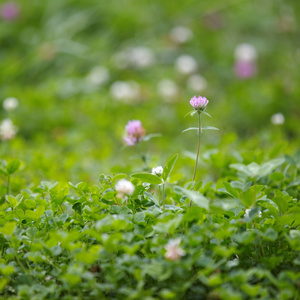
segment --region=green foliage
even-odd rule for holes
[[[194,182],[184,181],[167,183],[165,210],[157,200],[158,186],[163,180],[149,173],[135,173],[131,175],[135,188],[134,195],[118,199],[111,185],[128,174],[100,175],[98,185],[91,185],[85,182],[64,184],[44,181],[40,185],[28,187],[14,196],[8,194],[0,207],[0,236],[1,246],[0,271],[0,294],[7,299],[22,299],[26,297],[60,299],[78,298],[92,299],[99,297],[105,299],[140,299],[146,297],[159,297],[163,299],[185,299],[217,297],[221,299],[235,298],[240,299],[258,298],[291,299],[299,297],[300,263],[300,234],[299,227],[300,205],[298,199],[291,195],[297,194],[298,186],[292,184],[299,176],[290,160],[273,159],[261,162],[264,167],[264,174],[256,177],[260,165],[244,165],[232,166],[229,161],[219,170],[225,175],[216,182]],[[168,259],[168,243],[180,237],[181,254],[173,259]],[[166,180],[170,175],[176,161],[181,162],[175,154],[167,161],[162,178]],[[171,178],[176,178],[177,174],[172,174]]]
[[[0,299],[16,300],[63,299],[137,299],[216,299],[300,299],[300,218],[299,79],[299,1],[270,0],[236,1],[170,1],[18,0],[19,16],[13,20],[5,20],[2,13],[3,1],[0,6],[0,79],[0,122],[9,117],[18,129],[14,138],[8,140],[0,129]],[[257,50],[257,72],[253,78],[239,78],[234,74],[235,48],[242,43],[251,43]],[[180,132],[199,130],[195,125],[198,113],[190,107],[189,100],[195,93],[209,98],[208,112],[202,111],[203,123],[199,159],[195,180],[191,181],[196,147],[196,134]],[[146,132],[139,144],[124,148],[122,137],[127,121],[141,119]],[[151,50],[154,60],[147,66],[133,64],[140,56],[127,57],[127,52],[137,48]],[[178,71],[178,57],[190,54],[198,65],[189,75]],[[177,26],[185,26],[192,31],[192,38],[184,42],[174,40],[171,33]],[[129,177],[135,192],[122,198],[116,189],[117,182]],[[5,109],[3,99],[16,96],[20,105],[14,110]],[[114,90],[115,83],[122,81],[132,84],[134,97],[126,95],[129,86]],[[281,112],[285,118],[282,124],[271,122],[272,116]],[[150,174],[154,166],[164,166],[162,176]],[[166,79],[176,88],[161,89]],[[205,85],[192,84],[201,75],[204,79]],[[109,75],[102,81],[103,70]]]

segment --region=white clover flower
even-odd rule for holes
[[[174,261],[179,259],[187,253],[181,248],[179,246],[181,242],[181,239],[179,238],[176,239],[170,240],[167,245],[166,244],[164,248],[168,251],[165,253],[165,257],[166,259]]]
[[[157,176],[160,177],[163,173],[163,167],[161,166],[156,166],[158,167],[153,167],[152,170],[152,174]]]
[[[117,195],[118,198],[122,198],[126,195],[128,196],[132,195],[135,189],[135,186],[129,181],[125,179],[121,179],[116,183],[115,188],[118,194]]]
[[[170,38],[175,42],[179,44],[181,44],[186,42],[192,39],[193,35],[192,31],[188,28],[183,26],[177,26],[173,28],[170,33]]]
[[[19,103],[18,99],[14,97],[10,97],[6,98],[3,102],[3,108],[7,111],[11,111],[17,108]]]
[[[199,92],[203,90],[207,87],[207,83],[206,79],[202,76],[197,74],[190,76],[187,81],[187,84],[189,88],[197,92]]]
[[[133,100],[136,100],[139,96],[140,92],[139,91],[139,86],[136,82],[132,81],[117,81],[112,84],[110,88],[110,92],[113,98],[126,102]]]
[[[191,56],[189,55],[182,55],[178,57],[175,62],[176,69],[177,69],[179,73],[186,75],[188,75],[193,73],[197,71],[198,67],[197,61]]]
[[[277,114],[273,114],[271,117],[271,123],[275,125],[280,125],[284,124],[285,120],[285,118],[283,114],[281,113],[275,113]]]
[[[130,64],[135,67],[140,68],[148,67],[154,63],[155,59],[153,51],[149,48],[145,47],[136,47],[129,50],[129,56]]]
[[[11,119],[7,118],[8,119],[4,119],[0,124],[0,139],[4,141],[5,140],[9,140],[13,138],[17,132],[17,127],[13,125]]]
[[[153,52],[150,48],[149,48],[141,46],[137,47],[129,48],[123,51],[116,53],[113,57],[114,64],[119,68],[122,69],[130,67],[141,68],[141,69],[149,66],[153,64],[155,60],[155,56]]]
[[[87,82],[93,85],[101,85],[105,83],[109,80],[110,77],[109,72],[105,67],[101,66],[96,66],[98,67],[93,68],[87,76],[86,78]]]
[[[256,60],[257,56],[257,52],[256,48],[252,45],[250,44],[244,43],[238,45],[235,50],[235,57],[237,61],[249,62],[254,61]]]
[[[175,82],[169,79],[162,79],[158,84],[158,89],[157,87],[158,92],[164,99],[164,100],[168,101],[171,99],[175,99],[178,94],[178,87]]]

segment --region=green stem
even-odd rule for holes
[[[196,157],[194,170],[193,177],[193,179],[191,180],[195,181],[196,174],[198,162],[199,157],[200,143],[201,127],[201,115],[202,114],[198,113],[198,137],[197,152]],[[192,203],[192,202],[191,200],[190,203],[190,207]]]
[[[200,113],[198,113],[198,137],[197,154],[195,164],[193,178],[192,180],[194,181],[195,180],[197,168],[199,155],[200,146],[200,142],[201,128],[201,120]]]

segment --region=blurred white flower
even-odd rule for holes
[[[145,47],[137,47],[130,49],[129,54],[130,52],[130,57],[129,57],[131,65],[132,65],[139,68],[143,68],[149,66],[153,64],[155,60],[153,51],[149,48]]]
[[[246,62],[255,61],[257,57],[257,52],[256,48],[252,45],[250,44],[244,43],[238,45],[235,50],[235,57],[237,61],[241,61]]]
[[[281,125],[285,122],[285,118],[283,114],[281,113],[275,113],[277,114],[273,114],[271,117],[271,123],[275,125]]]
[[[179,44],[184,43],[192,39],[193,35],[192,31],[188,28],[183,26],[177,26],[173,28],[170,33],[170,38],[175,42]]]
[[[163,79],[158,83],[158,87],[157,88],[158,92],[164,99],[165,100],[173,99],[177,96],[178,92],[178,87],[175,82],[169,79]]]
[[[96,66],[98,67],[93,68],[87,76],[86,78],[88,83],[92,84],[93,85],[101,85],[105,83],[109,80],[110,77],[109,72],[105,67],[101,66]]]
[[[165,258],[169,259],[167,260],[172,260],[172,261],[180,259],[180,258],[186,254],[186,252],[181,248],[179,246],[181,242],[180,238],[175,239],[171,240],[170,240],[166,246],[165,244],[165,248],[167,251],[165,254]]]
[[[5,140],[9,140],[13,138],[17,132],[17,127],[13,125],[11,119],[7,118],[0,123],[0,139],[4,141]]]
[[[198,67],[197,61],[191,56],[189,55],[182,55],[178,57],[175,62],[176,69],[177,69],[179,73],[186,75],[191,74],[197,71]]]
[[[245,212],[244,216],[247,217],[249,217],[250,211],[253,209],[249,208],[251,209],[246,209]],[[258,217],[261,217],[262,215],[261,211],[258,212]]]
[[[17,108],[19,103],[18,99],[14,97],[10,97],[6,98],[3,102],[3,108],[7,111],[11,111]]]
[[[197,74],[190,76],[187,81],[187,84],[189,88],[197,92],[199,92],[203,90],[207,87],[207,83],[206,79],[202,76]]]
[[[161,166],[156,166],[158,167],[153,167],[152,170],[152,174],[158,176],[158,177],[162,175],[163,173],[163,167]]]
[[[114,62],[117,67],[122,69],[123,68],[132,67],[139,68],[141,69],[149,66],[153,64],[155,60],[155,56],[153,52],[150,48],[139,46],[140,47],[135,47],[127,49],[127,50],[116,53],[113,57]]]
[[[115,188],[118,194],[117,195],[118,198],[122,198],[126,195],[132,195],[135,189],[135,186],[129,181],[125,179],[121,179],[116,183]]]
[[[110,88],[110,92],[113,98],[126,102],[130,101],[131,100],[135,100],[139,97],[140,91],[139,86],[136,82],[132,81],[117,81],[112,84]]]

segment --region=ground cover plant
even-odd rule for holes
[[[214,1],[121,1],[75,0],[33,1],[19,0],[0,3],[0,154],[0,299],[300,299],[300,208],[299,85],[297,64],[299,60],[299,1]]]

